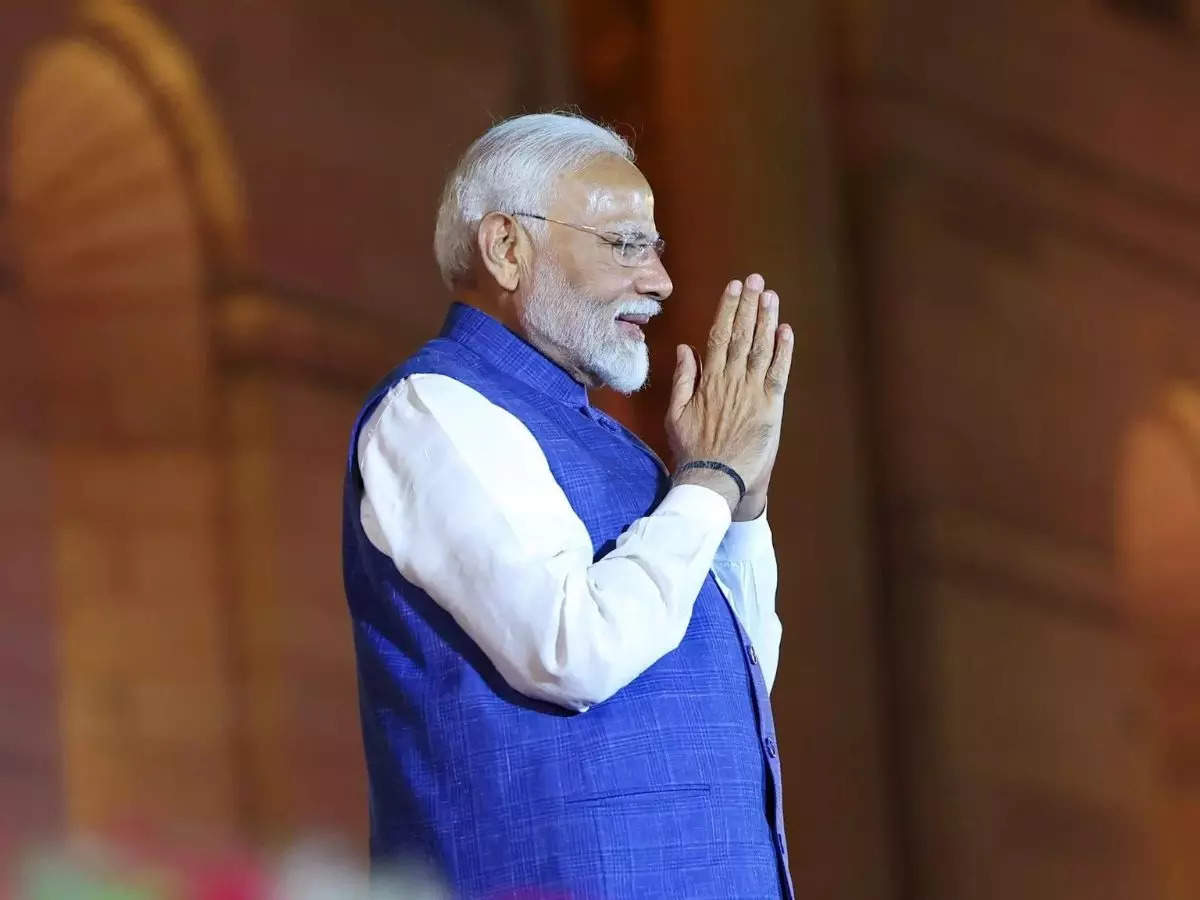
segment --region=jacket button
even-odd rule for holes
[[[751,665],[758,665],[758,658],[755,650],[752,644],[748,646],[748,655]]]
[[[766,750],[768,757],[774,759],[777,754],[777,750],[775,742],[772,737],[767,736],[764,740]]]

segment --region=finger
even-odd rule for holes
[[[734,319],[725,368],[736,367],[744,369],[752,342],[757,317],[759,297],[764,287],[762,275],[752,274],[746,280]]]
[[[696,375],[696,366],[694,353],[690,347],[685,345],[678,345],[676,356],[676,367],[673,379],[671,394],[668,406],[668,415],[671,420],[678,419],[691,399],[694,392]]]
[[[794,335],[790,325],[784,324],[776,329],[774,356],[765,380],[768,391],[774,396],[781,396],[786,388],[790,371],[794,346]]]
[[[741,281],[735,279],[728,284],[719,302],[718,309],[708,339],[704,363],[711,371],[718,371],[724,367],[734,317],[739,304],[743,286]]]
[[[758,378],[762,378],[773,358],[778,316],[778,295],[772,289],[760,294],[756,326],[748,360],[748,372]]]

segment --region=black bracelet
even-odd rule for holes
[[[675,474],[676,478],[685,471],[692,468],[704,468],[720,471],[730,476],[735,483],[739,491],[738,504],[743,499],[746,493],[746,486],[741,476],[731,467],[721,462],[712,460],[695,460],[682,465]]]

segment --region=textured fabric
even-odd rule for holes
[[[594,562],[590,536],[559,486],[535,438],[523,423],[467,385],[440,374],[415,374],[390,389],[360,433],[357,456],[364,489],[360,519],[371,544],[391,558],[402,576],[428,593],[482,649],[508,683],[522,693],[580,711],[605,700],[680,643],[691,617],[693,604],[710,567],[753,642],[769,689],[777,665],[780,629],[773,602],[775,560],[765,519],[731,524],[727,501],[706,487],[677,484],[649,516],[635,521],[621,536],[615,550]]]
[[[782,634],[782,624],[776,612],[776,599],[778,580],[777,561],[765,508],[757,519],[732,523],[716,553],[712,566],[712,576],[732,607],[742,626],[751,639],[768,693],[772,690],[777,675]]]
[[[370,393],[350,439],[344,509],[344,571],[359,664],[360,699],[370,787],[372,858],[379,862],[416,855],[428,859],[465,897],[500,897],[525,892],[582,898],[759,898],[789,896],[777,750],[765,682],[750,641],[711,575],[702,584],[683,641],[612,698],[579,715],[527,697],[509,686],[481,650],[435,601],[400,575],[392,561],[372,545],[360,525],[362,490],[355,451],[359,429],[391,386],[413,373],[444,374],[471,387],[524,423],[542,448],[552,473],[591,537],[594,559],[606,554],[631,522],[647,515],[665,495],[670,481],[660,462],[628,430],[587,404],[586,391],[550,360],[478,310],[455,304],[440,337],[426,345]]]

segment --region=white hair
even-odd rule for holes
[[[635,156],[628,142],[617,133],[582,116],[568,113],[544,113],[518,116],[495,124],[470,146],[449,176],[442,191],[435,230],[434,251],[443,280],[450,289],[470,272],[479,223],[485,215],[493,211],[547,214],[552,188],[559,176],[582,167],[600,155],[613,154],[632,162]],[[534,234],[544,234],[545,223],[534,220],[525,223]]]

